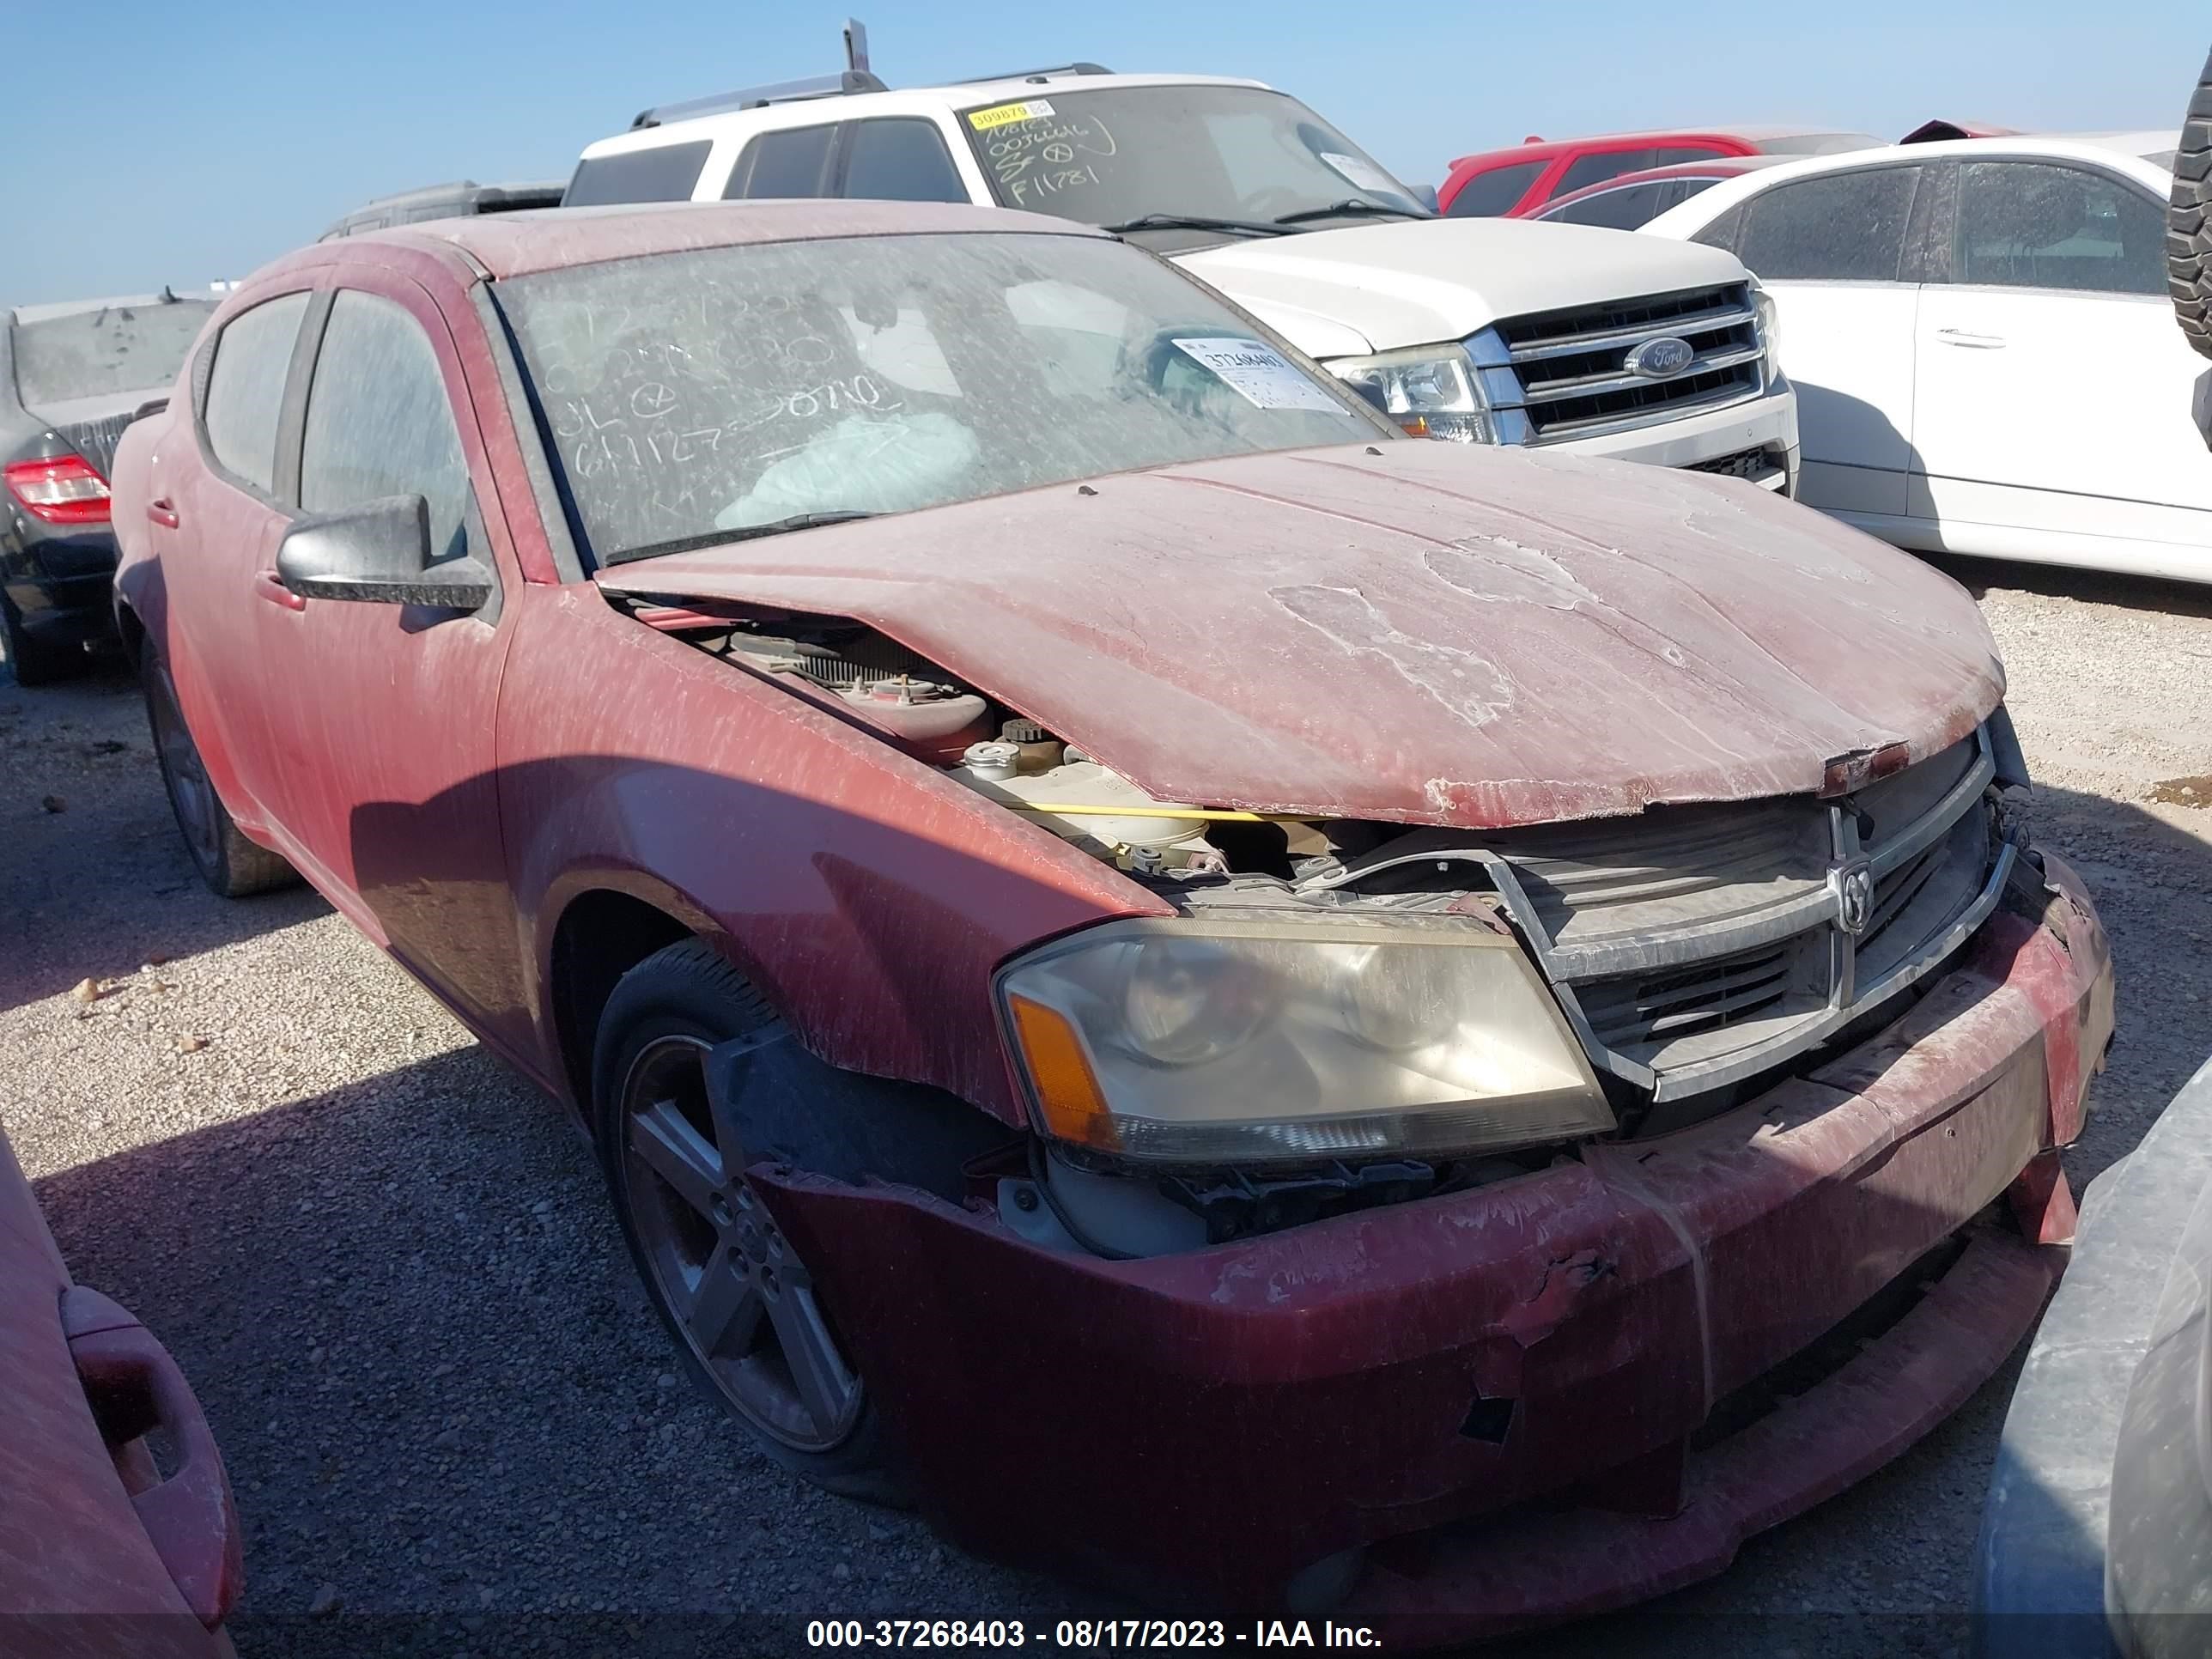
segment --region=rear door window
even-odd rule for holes
[[[1446,216],[1498,216],[1510,211],[1549,164],[1543,160],[1495,167],[1471,176],[1455,196],[1446,210]]]
[[[1966,162],[1960,169],[1960,201],[1952,270],[1957,283],[2164,296],[2166,292],[2163,253],[2165,213],[2150,198],[2111,176],[2084,168],[2020,161]]]
[[[831,195],[830,170],[837,125],[827,124],[763,132],[748,143],[732,169],[723,193],[725,199],[814,198]]]
[[[465,455],[434,348],[419,324],[402,306],[367,291],[341,290],[335,297],[310,386],[301,459],[301,506],[307,512],[331,512],[392,496],[419,494],[428,501],[434,561],[465,554],[470,487]]]
[[[273,494],[277,434],[289,368],[310,295],[302,292],[278,297],[241,313],[225,325],[217,338],[204,407],[203,425],[214,459],[228,474]]]
[[[562,198],[562,205],[575,206],[690,200],[712,146],[708,140],[663,145],[580,161]]]
[[[849,198],[884,200],[965,202],[969,197],[936,123],[925,118],[881,118],[859,121],[848,126],[845,143],[846,158],[842,194]]]
[[[1735,240],[1735,252],[1753,273],[1766,280],[1901,281],[1906,232],[1920,167],[1889,167],[1826,174],[1777,186],[1743,203],[1740,231]]]

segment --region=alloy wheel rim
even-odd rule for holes
[[[828,1452],[850,1437],[864,1406],[864,1390],[823,1318],[810,1274],[744,1179],[745,1158],[734,1134],[713,1110],[704,1073],[709,1044],[693,1036],[661,1037],[646,1046],[633,1061],[622,1087],[622,1170],[631,1214],[647,1267],[688,1346],[721,1393],[744,1419],[781,1444],[800,1452]]]
[[[178,707],[171,678],[165,667],[157,670],[154,714],[155,736],[163,777],[176,818],[190,851],[204,870],[211,869],[216,862],[216,821],[214,789]]]

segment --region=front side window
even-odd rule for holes
[[[1710,146],[1683,145],[1663,147],[1654,146],[1587,153],[1577,158],[1569,167],[1554,193],[1563,195],[1629,173],[1708,159],[1718,152]]]
[[[562,198],[562,206],[578,206],[683,201],[690,199],[712,147],[709,140],[660,145],[581,160]]]
[[[173,382],[192,343],[216,307],[209,301],[158,301],[144,303],[120,303],[14,325],[9,340],[20,401],[29,409],[82,399],[156,392]]]
[[[828,124],[772,131],[760,134],[747,143],[724,188],[725,200],[823,197],[830,193],[829,174],[836,125]]]
[[[921,118],[879,118],[854,122],[848,129],[842,195],[857,198],[911,201],[965,202],[969,197],[935,121]]]
[[[1294,98],[1260,88],[1201,85],[1071,90],[1054,85],[1042,96],[964,111],[959,118],[1000,204],[1100,225],[1119,225],[1155,214],[1270,223],[1288,217],[1294,228],[1352,222],[1364,216],[1429,217],[1410,191],[1357,146]],[[1167,237],[1161,246],[1221,240],[1218,233],[1170,229],[1139,234]]]
[[[216,340],[203,412],[203,425],[215,459],[226,471],[267,492],[273,492],[277,432],[289,365],[310,295],[301,291],[274,299],[240,313],[225,325]]]
[[[378,295],[349,289],[336,295],[310,384],[301,460],[301,507],[308,513],[331,512],[392,496],[419,494],[427,500],[434,561],[465,554],[469,475],[435,349],[406,308]]]
[[[2165,210],[2142,192],[2112,176],[2075,167],[2003,160],[1966,163],[1961,168],[1952,280],[1960,283],[2165,296]]]
[[[1917,167],[1893,167],[1838,173],[1781,185],[1744,202],[1735,246],[1740,258],[1756,275],[1766,280],[1899,281],[1904,266],[1905,235],[1920,169]]]
[[[1349,393],[1174,269],[1114,240],[1056,234],[963,234],[764,244],[650,256],[507,279],[494,291],[514,329],[595,559],[610,563],[823,515],[898,513],[1113,472],[1250,453],[1364,441],[1391,430]]]
[[[1542,160],[1493,167],[1469,177],[1456,193],[1445,210],[1447,216],[1500,216],[1515,208],[1549,164]]]

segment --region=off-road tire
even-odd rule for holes
[[[210,890],[219,896],[235,899],[290,885],[300,878],[285,858],[251,841],[238,828],[207,777],[166,668],[149,638],[142,647],[139,668],[154,749],[179,830],[194,865]]]
[[[651,1046],[671,1037],[690,1037],[709,1045],[723,1043],[771,1023],[776,1017],[763,999],[711,945],[694,938],[665,947],[631,969],[618,981],[600,1018],[594,1037],[592,1126],[602,1167],[634,1265],[691,1380],[771,1462],[841,1497],[900,1507],[908,1502],[903,1484],[889,1458],[881,1423],[872,1398],[866,1399],[845,1438],[824,1450],[805,1450],[784,1443],[757,1425],[735,1404],[694,1349],[655,1273],[623,1168],[627,1110],[625,1084],[637,1059]]]
[[[2174,168],[2166,241],[2169,285],[2177,320],[2197,353],[2212,359],[2212,56],[2209,58],[2188,108]]]

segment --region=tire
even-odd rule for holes
[[[285,886],[299,880],[296,872],[283,857],[252,842],[237,828],[208,777],[195,742],[181,713],[169,673],[149,639],[142,647],[139,667],[150,731],[166,792],[186,848],[206,884],[220,897],[239,898]]]
[[[2166,245],[2169,284],[2177,320],[2197,353],[2212,359],[2212,57],[2209,57],[2185,118],[2170,203]]]
[[[695,938],[664,948],[627,972],[611,994],[593,1039],[593,1129],[604,1173],[635,1265],[693,1381],[777,1465],[834,1493],[866,1501],[902,1504],[903,1491],[887,1459],[879,1418],[859,1377],[842,1357],[832,1322],[812,1295],[811,1277],[743,1179],[744,1156],[726,1127],[715,1125],[699,1066],[708,1048],[773,1023],[775,1016],[755,990],[707,943]],[[805,1353],[813,1390],[802,1387],[793,1352]]]
[[[39,639],[26,630],[18,608],[3,594],[0,594],[0,644],[18,684],[31,688],[58,682],[79,673],[85,666],[85,653],[69,646]]]

